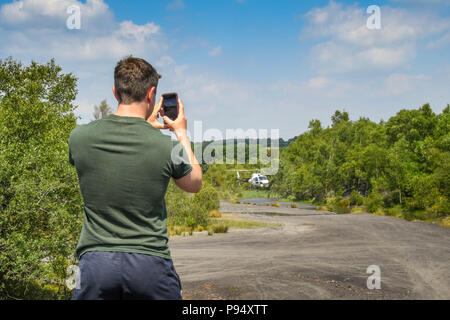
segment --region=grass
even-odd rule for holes
[[[219,218],[221,217],[221,213],[216,209],[215,209],[211,211],[210,210],[209,214],[211,218]]]
[[[289,202],[298,203],[313,204],[313,200],[298,200],[287,198],[279,198],[278,201],[283,202]]]
[[[215,233],[224,233],[228,232],[228,228],[230,227],[224,224],[219,224],[215,223],[217,224],[212,224],[208,229],[208,235],[211,235]]]
[[[233,218],[238,217],[236,218],[242,217],[238,214],[230,213],[222,213],[221,216],[223,218]]]
[[[372,214],[382,216],[387,216],[402,219],[409,221],[416,222],[423,222],[427,223],[436,224],[450,229],[450,217],[429,218],[426,210],[422,210],[408,211],[404,209],[399,206],[395,206],[390,208],[380,208]],[[368,213],[364,206],[353,206],[350,211],[351,214],[364,213]],[[323,206],[316,209],[336,212],[328,206]]]
[[[355,206],[352,208],[351,209],[350,213],[366,213],[366,211],[363,207],[359,206]]]
[[[198,226],[194,228],[186,226],[168,226],[168,232],[169,236],[191,236],[193,232],[197,232],[208,231],[208,235],[212,235],[215,233],[227,233],[229,228],[249,229],[271,227],[281,227],[285,224],[271,223],[265,223],[256,221],[239,219],[231,219],[234,218],[239,218],[240,216],[236,214],[221,214],[218,210],[214,210],[210,212],[210,223],[206,226]]]
[[[192,235],[193,230],[194,231],[192,227],[184,226],[168,226],[168,233],[170,238],[170,236],[179,235],[184,235],[187,233],[190,235]],[[198,231],[199,227],[197,227],[196,231]]]
[[[278,203],[273,202],[272,204],[271,202],[271,206],[274,207],[280,207],[280,204]]]
[[[436,222],[440,225],[447,228],[450,228],[450,217],[447,217],[440,219],[437,221]]]
[[[283,225],[284,224],[272,223],[267,223],[256,221],[249,220],[233,219],[222,218],[218,219],[211,219],[214,220],[214,225],[223,225],[228,227],[229,228],[250,229],[256,228],[275,227],[282,227]]]

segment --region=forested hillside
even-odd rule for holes
[[[332,126],[324,128],[318,120],[310,121],[309,130],[301,135],[287,147],[281,150],[279,173],[272,178],[272,190],[284,196],[299,200],[313,200],[317,202],[338,203],[342,207],[365,204],[369,212],[374,212],[383,207],[388,208],[396,207],[431,217],[439,217],[450,213],[449,195],[450,191],[450,108],[449,104],[440,114],[435,114],[427,103],[420,108],[413,110],[402,110],[385,122],[376,123],[366,118],[361,118],[356,121],[351,121],[347,112],[336,111],[332,118]]]

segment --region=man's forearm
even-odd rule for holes
[[[187,153],[190,163],[193,168],[193,172],[195,171],[196,178],[200,179],[201,181],[202,177],[202,171],[200,165],[197,160],[192,150],[190,142],[188,137],[186,131],[180,131],[176,133],[177,137],[177,138],[180,143],[184,148]]]
[[[163,119],[167,124],[170,129],[174,131],[180,144],[182,145],[187,153],[190,163],[192,167],[192,171],[187,175],[174,181],[182,190],[189,192],[194,193],[200,192],[202,185],[202,171],[200,166],[192,150],[189,139],[187,135],[187,120],[184,114],[184,107],[180,99],[178,99],[179,107],[179,113],[177,119],[173,120],[164,115]]]
[[[198,161],[197,161],[193,152],[191,146],[189,139],[185,131],[177,131],[176,134],[178,140],[182,145],[186,151],[191,165],[194,166],[194,164],[197,164],[198,166]]]

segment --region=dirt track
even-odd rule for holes
[[[169,244],[176,269],[182,281],[184,299],[450,299],[450,230],[439,226],[367,214],[336,215],[331,213],[310,210],[236,204],[221,202],[221,212],[233,213],[245,219],[265,222],[284,223],[284,227],[256,229],[232,229],[226,234],[216,234],[212,236],[182,237],[171,238]],[[369,276],[366,272],[368,265],[379,265],[381,272],[381,290],[368,290],[366,283]]]

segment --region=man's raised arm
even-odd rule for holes
[[[184,107],[181,100],[178,98],[179,106],[179,114],[176,120],[173,121],[165,115],[163,118],[165,122],[171,131],[175,132],[177,138],[180,143],[184,148],[188,156],[190,163],[192,167],[192,171],[185,176],[179,179],[175,179],[175,183],[176,183],[178,187],[187,192],[193,193],[197,193],[201,190],[202,184],[202,171],[200,166],[192,150],[190,142],[187,133],[187,120],[184,113]]]

